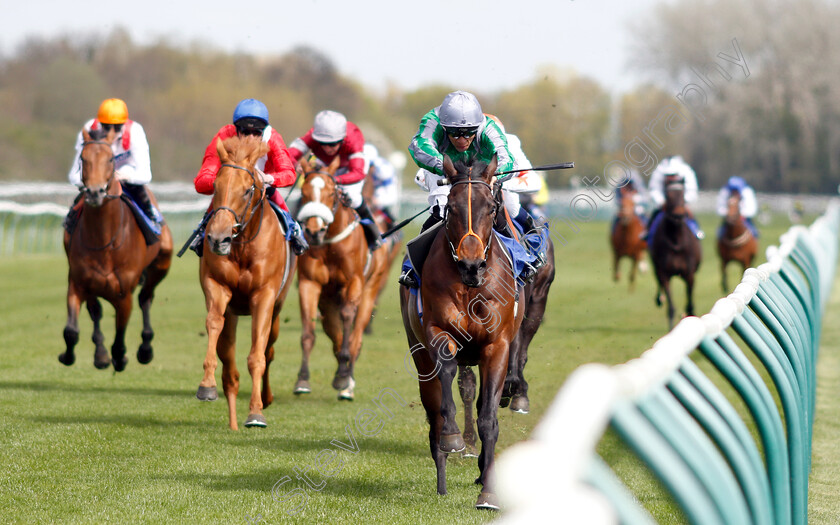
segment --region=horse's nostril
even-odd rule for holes
[[[482,260],[479,264],[479,270],[481,271],[485,270],[486,266],[487,266],[486,261]]]

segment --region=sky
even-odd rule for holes
[[[533,81],[546,66],[592,77],[613,93],[626,91],[645,79],[627,70],[629,33],[626,26],[630,20],[646,17],[659,0],[428,0],[417,2],[374,0],[217,1],[141,0],[122,2],[43,0],[11,1],[4,2],[0,24],[0,52],[7,57],[28,36],[52,37],[63,35],[107,34],[116,27],[126,28],[136,43],[147,44],[163,39],[172,44],[189,44],[198,40],[212,48],[258,54],[282,54],[304,44],[325,53],[341,73],[374,90],[384,90],[389,84],[409,90],[436,83],[479,92],[494,92]]]

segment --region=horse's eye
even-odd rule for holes
[[[250,188],[244,192],[244,198],[250,198],[253,193],[253,188]]]

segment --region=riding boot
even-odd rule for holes
[[[361,219],[361,223],[363,227],[368,246],[370,251],[374,251],[382,246],[381,233],[364,199],[361,204],[355,210]]]
[[[158,225],[163,224],[163,217],[152,202],[148,193],[145,185],[127,183],[123,182],[123,188],[135,201],[146,216]]]
[[[80,192],[75,199],[63,222],[63,226],[66,231],[71,234],[73,233],[78,223],[80,217],[83,204],[83,193]]]
[[[295,255],[298,256],[302,255],[305,251],[309,249],[309,246],[304,237],[302,229],[299,223],[292,218],[290,221],[291,232],[290,245]]]
[[[398,279],[400,284],[409,288],[418,288],[418,283],[417,276],[414,269],[411,267],[407,267],[402,272]],[[443,220],[433,211],[421,227],[420,233],[422,233]]]

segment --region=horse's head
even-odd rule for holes
[[[260,157],[267,154],[269,147],[257,136],[234,136],[223,141],[217,139],[216,148],[220,159],[221,165],[214,182],[214,192],[212,200],[212,216],[206,225],[206,238],[211,250],[218,255],[228,255],[234,238],[241,234],[247,227],[265,195],[265,183],[255,172],[255,164]]]
[[[340,202],[334,175],[339,165],[340,159],[338,155],[328,167],[321,169],[312,166],[306,159],[301,158],[300,165],[304,175],[304,180],[301,190],[301,207],[298,213],[298,221],[303,225],[305,238],[310,245],[317,246],[323,243],[328,229],[335,219]]]
[[[449,156],[444,156],[444,171],[452,186],[448,198],[445,228],[445,232],[452,255],[464,284],[474,288],[481,284],[486,267],[492,232],[497,210],[497,203],[494,197],[493,181],[498,162],[495,156],[489,164],[479,162],[469,165],[459,162],[454,165]]]
[[[83,192],[86,205],[97,207],[101,206],[108,195],[115,177],[115,160],[111,145],[115,139],[116,133],[112,128],[107,132],[101,129],[89,132],[83,129],[83,144],[80,157],[82,165],[82,172],[81,179],[84,186]]]
[[[735,224],[739,222],[741,218],[740,208],[741,200],[741,194],[737,191],[732,191],[727,200],[727,213],[725,219],[727,224]]]
[[[636,204],[634,198],[637,192],[632,186],[628,185],[621,188],[621,198],[619,204],[619,209],[618,216],[620,221],[625,224],[631,221],[636,216],[635,211]]]
[[[679,175],[665,175],[665,189],[666,199],[664,207],[665,211],[672,215],[677,215],[681,216],[686,213],[685,204],[685,181],[683,177]]]

